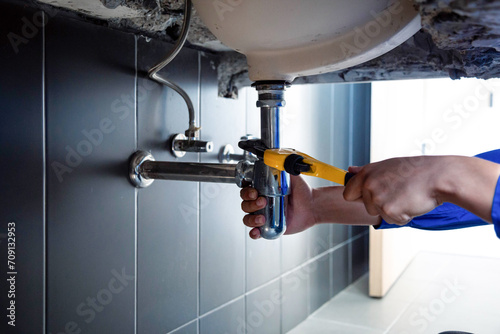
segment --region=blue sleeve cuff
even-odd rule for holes
[[[412,221],[405,225],[414,228],[425,230],[448,230],[486,225],[489,224],[479,217],[460,207],[454,204],[448,203],[443,203],[442,205],[424,215],[418,217],[414,217]],[[401,227],[402,226],[387,223],[383,219],[382,222],[376,229],[384,229]]]
[[[500,238],[500,178],[498,179],[493,202],[492,207],[492,211],[491,213],[492,219],[497,237]]]

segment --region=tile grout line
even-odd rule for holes
[[[183,329],[192,324],[197,322],[198,320],[198,318],[196,318],[186,323],[181,326],[176,328],[173,330],[169,332],[166,333],[168,334],[175,333],[177,331]],[[200,328],[198,327],[197,327],[198,329]]]
[[[388,333],[391,328],[395,326],[398,320],[400,320],[405,312],[413,305],[413,302],[409,302],[400,313],[391,323],[388,328],[384,331],[384,334]],[[413,299],[416,300],[417,298]]]
[[[329,112],[330,120],[330,138],[329,142],[331,146],[330,147],[330,158],[329,162],[331,165],[335,165],[334,163],[335,157],[333,143],[335,143],[335,86],[331,84],[330,89],[330,114]],[[330,295],[333,295],[334,291],[334,281],[333,276],[334,278],[333,265],[333,257],[331,253],[329,256],[329,266],[330,264],[329,273],[329,284],[330,282],[329,291]],[[333,238],[334,231],[332,226],[330,226],[330,237]]]
[[[308,270],[307,272],[306,279],[306,285],[305,283],[306,289],[306,312],[307,316],[309,316],[311,311],[311,306],[310,308],[311,302],[311,295],[310,284],[311,274]],[[309,236],[307,239],[307,252],[308,257],[310,257],[312,252],[311,250],[312,246],[312,240],[313,236],[311,230],[308,231]],[[312,261],[308,263],[308,265],[314,262],[315,261]]]
[[[311,293],[310,286],[310,279],[311,273],[307,270],[306,269],[307,274],[305,278],[305,284],[306,290],[305,288],[306,298],[306,318],[310,315],[311,307],[310,309],[311,300],[310,291]],[[310,233],[309,231],[309,238],[307,238],[307,247],[308,251],[307,252],[308,257],[310,257],[312,252],[311,250],[312,244],[311,240],[313,236],[311,231]],[[315,261],[311,261],[309,264],[313,262]]]
[[[201,314],[198,318],[198,320],[200,320],[212,314],[229,305],[240,300],[245,298],[247,294],[245,293],[233,299],[228,301],[213,309],[209,311],[208,311],[202,315]]]
[[[333,298],[334,289],[333,285],[333,278],[334,274],[333,269],[333,257],[331,252],[329,255],[329,267],[330,265],[329,272],[329,299]],[[333,231],[332,232],[333,234]],[[333,297],[330,297],[331,296]]]
[[[247,278],[248,266],[247,250],[248,244],[248,239],[245,234],[247,234],[246,229],[243,229],[244,238],[245,242],[244,261],[244,288],[245,294],[248,289],[248,282]],[[245,295],[244,302],[244,316],[245,320],[244,325],[244,333],[247,333],[247,325],[248,321],[247,316],[248,312],[247,305],[247,295]]]
[[[377,331],[381,333],[386,333],[382,330],[377,328],[372,328],[354,324],[334,320],[319,318],[317,318],[313,321],[325,322],[333,324],[342,325],[349,326],[347,327],[352,327],[358,329],[368,330],[373,331]]]
[[[134,204],[135,208],[134,227],[135,243],[134,247],[135,265],[134,302],[134,333],[137,334],[138,330],[138,264],[138,197],[138,190],[136,187],[134,190]],[[135,74],[134,81],[135,103],[135,128],[134,134],[135,148],[137,151],[138,145],[138,128],[139,124],[138,107],[138,37],[134,34],[134,58]]]
[[[353,164],[353,156],[354,134],[354,124],[353,120],[354,116],[353,117],[354,109],[354,86],[351,84],[349,88],[349,97],[348,120],[348,139],[349,143],[348,150],[348,164],[351,165]],[[349,243],[348,248],[348,279],[349,285],[353,280],[353,273],[352,258],[353,260],[352,251],[353,251],[352,247],[352,243]],[[349,238],[352,238],[352,226],[348,226],[348,234]]]
[[[246,236],[247,232],[246,228],[243,228],[243,236],[245,241],[244,254],[244,291],[246,292],[248,288],[248,281],[247,277],[248,269],[248,256],[247,258],[248,250],[248,239]],[[244,303],[244,320],[245,318],[244,327],[244,333],[247,333],[247,325],[248,321],[247,316],[248,312],[247,305],[247,297],[245,294]],[[247,103],[247,94],[245,94],[245,134],[247,134],[247,125],[248,127],[247,120],[247,107],[246,109]]]
[[[42,32],[42,148],[43,152],[42,169],[43,176],[42,187],[43,194],[42,198],[43,216],[43,246],[43,266],[42,273],[43,277],[42,279],[43,289],[42,298],[44,306],[42,312],[42,322],[43,334],[47,333],[47,307],[48,309],[47,292],[48,283],[47,276],[47,264],[48,260],[47,243],[47,224],[48,220],[47,199],[48,194],[47,183],[47,157],[48,153],[47,140],[47,118],[46,114],[47,110],[46,105],[46,49],[45,28],[47,23],[46,20],[46,15],[42,15],[42,23],[43,21]]]
[[[279,290],[282,297],[283,295],[283,283],[281,278],[281,274],[283,270],[283,242],[281,237],[279,241],[280,243],[280,273],[279,286]],[[283,303],[280,303],[280,333],[283,333],[284,328],[283,325]]]
[[[199,334],[201,325],[199,319],[200,321],[201,299],[201,182],[198,182],[198,189],[197,193],[198,201],[198,212],[196,216],[197,220],[196,222],[197,228],[197,242],[196,242],[198,250],[197,253],[197,311],[196,315],[197,329],[197,333]],[[198,54],[198,102],[199,126],[201,126],[201,98],[200,94],[201,88],[201,55],[199,51]],[[198,161],[201,161],[200,155],[198,155]]]

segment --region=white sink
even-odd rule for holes
[[[413,6],[413,1],[407,0],[224,0],[193,0],[194,5],[202,20],[217,38],[229,47],[247,56],[250,79],[254,81],[265,80],[279,80],[292,81],[295,77],[329,72],[357,65],[384,54],[402,43],[420,29],[420,18]]]

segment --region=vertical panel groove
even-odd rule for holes
[[[349,142],[348,149],[348,164],[349,166],[353,164],[354,134],[354,84],[350,84],[348,96],[349,101],[348,108],[348,138]],[[351,284],[353,277],[353,272],[352,259],[353,259],[352,252],[353,252],[352,245],[351,241],[348,246],[348,283]],[[352,225],[348,229],[348,235],[349,241],[352,237]]]
[[[138,265],[138,189],[136,188],[134,192],[134,198],[135,214],[134,221],[135,233],[134,231],[135,239],[134,251],[135,261],[135,268],[134,277],[135,275],[134,288],[134,333],[137,334],[138,330]],[[135,95],[134,113],[135,117],[134,137],[135,145],[135,150],[139,149],[138,148],[138,82],[138,49],[137,36],[134,36],[134,55],[135,77],[134,89]]]
[[[44,307],[42,313],[43,320],[42,321],[43,334],[44,334],[48,331],[46,317],[47,319],[47,309],[48,305],[47,300],[47,262],[48,258],[47,253],[47,193],[47,135],[46,112],[46,93],[45,89],[46,85],[46,80],[45,73],[46,75],[45,60],[46,53],[45,46],[45,40],[46,12],[42,15],[43,25],[41,29],[42,33],[42,111],[42,130],[43,136],[42,143],[43,151],[43,179],[42,183],[43,187],[43,200],[42,204],[43,208],[43,261],[44,261],[42,270],[43,274],[43,291],[42,298]]]
[[[200,306],[201,284],[201,233],[201,183],[198,183],[197,192],[197,201],[198,205],[197,216],[197,240],[196,244],[198,248],[197,257],[197,333],[200,334],[200,323],[199,319],[200,315]],[[198,52],[198,122],[198,126],[201,126],[202,122],[201,117],[201,85],[202,87],[201,78],[201,54],[202,53]],[[198,161],[202,160],[198,154]]]

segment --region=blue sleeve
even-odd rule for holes
[[[494,225],[496,234],[499,239],[500,237],[500,177],[497,183],[494,199],[492,207],[492,221]]]
[[[443,203],[442,205],[423,215],[415,218],[406,225],[415,228],[426,230],[446,230],[485,225],[489,224],[477,216],[458,206],[450,203]],[[492,205],[492,218],[496,234],[500,239],[500,177],[497,183],[495,193]],[[500,164],[500,150],[495,150],[475,156],[490,161]],[[397,228],[402,226],[392,224],[382,221],[382,223],[375,228],[379,229]]]

